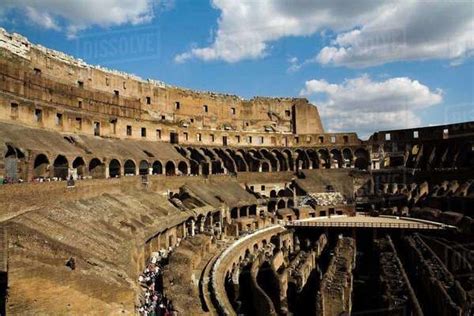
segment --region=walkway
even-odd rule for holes
[[[338,215],[327,217],[322,217],[291,221],[285,222],[284,225],[289,228],[296,227],[331,227],[336,228],[341,227],[346,228],[370,228],[393,229],[403,229],[426,230],[457,229],[456,227],[437,222],[430,221],[406,217],[386,216],[371,217],[359,213],[358,215],[350,217],[351,216]]]

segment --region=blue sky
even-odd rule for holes
[[[332,131],[356,131],[363,136],[377,130],[474,120],[473,89],[474,14],[472,1],[416,3],[410,0],[401,2],[362,0],[350,5],[343,1],[276,0],[272,1],[230,0],[197,1],[107,0],[102,1],[82,0],[66,2],[58,6],[57,1],[6,0],[0,7],[0,25],[8,31],[23,34],[32,42],[65,52],[93,64],[98,64],[183,87],[236,94],[248,98],[255,96],[305,96],[319,107],[326,129]]]

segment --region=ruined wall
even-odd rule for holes
[[[318,299],[318,310],[320,314],[326,316],[339,315],[342,313],[348,313],[350,314],[352,306],[351,296],[353,284],[352,285],[353,279],[352,271],[355,267],[355,257],[356,253],[355,244],[355,240],[351,238],[345,237],[338,240],[334,253],[329,265],[328,269],[324,275],[323,280],[321,283],[320,292]]]
[[[0,29],[0,120],[11,121],[20,124],[59,131],[111,137],[178,142],[188,144],[203,144],[245,146],[306,146],[324,144],[354,144],[359,143],[356,133],[325,134],[321,122],[317,108],[304,99],[294,98],[269,98],[257,97],[247,101],[233,95],[194,91],[175,87],[153,80],[145,80],[133,75],[92,66],[65,54],[29,43],[27,39],[17,34],[10,34]]]

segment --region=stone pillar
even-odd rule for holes
[[[154,168],[150,167],[148,169],[148,174],[151,175],[153,174],[153,169]]]
[[[187,235],[187,226],[185,221],[182,225],[182,238],[185,238]]]
[[[198,224],[199,233],[203,233],[204,232],[205,222],[205,217],[201,217],[201,219]]]
[[[194,219],[191,219],[191,236],[194,236],[195,234],[195,223]]]

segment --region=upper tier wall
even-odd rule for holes
[[[316,144],[326,141],[351,143],[359,141],[354,133],[337,136],[325,136],[317,108],[302,98],[254,98],[248,101],[234,95],[195,91],[171,86],[152,80],[144,80],[136,76],[89,65],[62,53],[29,43],[27,39],[17,34],[9,34],[0,28],[0,119],[18,123],[69,132],[124,138],[147,138],[172,141],[176,132],[180,143],[223,145],[227,144],[289,146],[300,143],[299,135],[308,135],[302,142]]]

